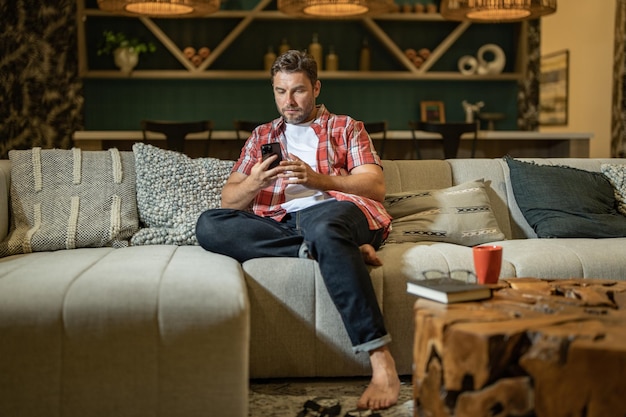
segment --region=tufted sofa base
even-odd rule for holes
[[[246,416],[248,376],[249,306],[241,265],[230,258],[206,252],[199,247],[140,246],[120,249],[96,248],[18,255],[0,259],[0,416],[208,416],[211,410],[223,410],[222,416]],[[207,279],[207,271],[213,271],[211,279]]]

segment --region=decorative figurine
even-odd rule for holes
[[[465,100],[463,100],[462,104],[465,111],[465,122],[469,123],[474,122],[474,118],[476,113],[478,113],[483,106],[484,108],[484,102],[482,101],[472,104]]]

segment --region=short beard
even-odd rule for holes
[[[308,109],[304,108],[301,108],[302,112],[301,115],[296,118],[294,118],[288,119],[285,115],[285,114],[281,109],[281,115],[284,121],[289,124],[301,124],[309,120],[309,118],[314,110],[315,106],[312,107]]]
[[[288,118],[283,115],[283,121],[284,119],[285,123],[292,124],[300,124],[304,122],[307,117],[303,115],[302,117],[299,117],[295,119],[291,118],[291,119]]]

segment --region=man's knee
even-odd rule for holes
[[[224,236],[226,234],[218,230],[224,227],[224,217],[228,215],[231,210],[219,209],[213,209],[203,212],[198,219],[196,225],[196,237],[200,246],[209,251],[216,243],[220,236]]]

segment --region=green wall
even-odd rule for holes
[[[85,105],[85,130],[137,130],[141,119],[185,120],[210,119],[214,121],[217,130],[232,129],[232,121],[237,118],[264,121],[271,120],[277,116],[269,80],[204,80],[200,79],[176,80],[133,79],[88,79],[84,81]],[[348,114],[362,120],[388,120],[391,130],[408,130],[408,120],[419,120],[419,102],[426,100],[439,100],[445,103],[447,121],[464,121],[464,113],[461,103],[464,99],[473,102],[483,100],[486,104],[483,111],[505,113],[507,117],[496,125],[499,130],[516,129],[517,111],[517,83],[510,81],[487,82],[467,81],[372,81],[322,80],[322,90],[317,103],[324,103],[332,112]]]
[[[191,79],[84,78],[84,104],[85,128],[89,130],[110,130],[137,129],[142,118],[173,120],[213,119],[218,130],[232,129],[232,119],[271,120],[276,114],[268,75],[268,80]],[[325,80],[322,72],[322,92],[318,102],[326,104],[334,113],[346,113],[363,120],[387,120],[392,130],[406,130],[408,120],[419,120],[419,102],[425,100],[444,101],[446,108],[446,120],[451,121],[465,120],[461,101],[485,101],[484,112],[504,112],[507,118],[497,124],[497,129],[516,129],[518,85],[515,81],[478,81],[344,80]],[[407,71],[368,31],[358,20],[336,21],[310,20],[261,20],[253,22],[211,66],[209,70],[261,70],[264,55],[269,45],[276,48],[285,37],[293,48],[305,49],[315,32],[326,52],[332,44],[339,55],[339,70],[356,70],[362,40],[367,37],[371,50],[373,71]],[[122,31],[129,35],[153,41],[159,47],[156,53],[141,56],[137,70],[186,70],[137,18],[89,16],[85,22],[88,66],[92,70],[116,70],[111,56],[97,56],[103,30]],[[430,71],[458,72],[457,61],[462,55],[475,55],[480,47],[487,43],[496,43],[505,51],[507,62],[504,72],[514,72],[520,24],[473,24],[436,63]],[[233,28],[239,20],[230,18],[208,18],[204,19],[153,19],[181,50],[188,46],[214,48]],[[401,50],[427,48],[433,50],[457,26],[458,22],[411,20],[377,20],[376,22]],[[224,2],[224,8],[235,9],[252,7],[256,0],[250,0],[241,5]],[[94,0],[90,0],[88,7],[97,7]]]

